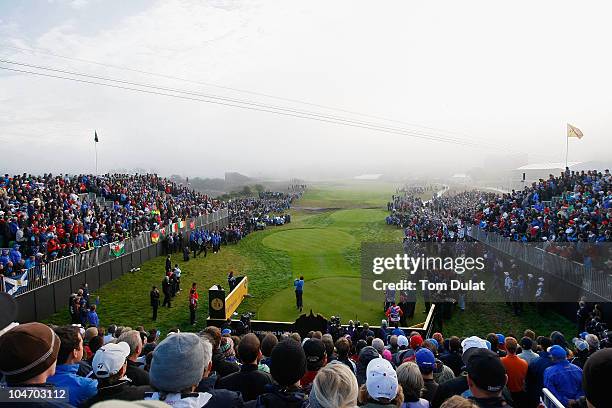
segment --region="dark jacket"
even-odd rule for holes
[[[139,386],[148,385],[150,384],[149,377],[149,373],[140,368],[140,365],[130,360],[127,360],[127,365],[126,376],[131,380],[134,385]]]
[[[236,363],[226,361],[224,355],[218,350],[214,350],[212,358],[212,370],[216,372],[219,377],[223,377],[235,372],[239,372],[240,368]]]
[[[512,406],[506,402],[503,398],[478,398],[470,397],[469,399],[477,404],[481,408],[512,408]]]
[[[260,408],[264,407],[277,408],[300,408],[308,406],[308,397],[299,389],[290,391],[281,389],[277,386],[273,385],[269,385],[265,388],[270,391],[261,395],[256,399],[245,404],[245,407],[251,407]]]
[[[265,393],[265,388],[267,384],[271,384],[273,380],[270,374],[258,370],[258,366],[255,364],[244,364],[239,371],[223,377],[218,380],[215,388],[220,389],[225,389],[233,391],[237,391],[241,393],[244,401],[250,401],[255,399],[260,395]]]
[[[135,386],[130,380],[121,380],[117,383],[112,385],[98,387],[98,394],[86,401],[83,407],[88,407],[98,402],[108,400],[115,400],[132,401],[143,400],[146,392],[150,392],[153,390],[148,386]]]
[[[459,376],[461,374],[462,368],[464,364],[461,357],[461,354],[453,352],[448,352],[439,356],[440,360],[447,366],[452,369],[455,376]]]
[[[160,302],[160,295],[159,291],[153,290],[150,293],[150,297],[151,305],[152,307],[157,306],[159,306]]]
[[[211,408],[217,407],[222,408],[240,408],[244,406],[243,400],[240,393],[224,389],[218,389],[214,388],[214,382],[209,380],[208,378],[203,378],[196,389],[197,392],[206,392],[212,395],[212,397],[206,407]]]
[[[461,375],[453,379],[440,384],[439,384],[431,404],[432,408],[439,408],[446,400],[454,395],[460,395],[469,390],[466,375]],[[501,398],[507,402],[506,408],[511,408],[512,402],[512,397],[507,387],[504,387]],[[489,405],[482,405],[483,407]]]
[[[532,360],[528,367],[526,378],[526,388],[527,396],[531,406],[535,406],[539,400],[544,386],[544,371],[553,364],[553,363],[548,352],[540,352],[539,357]]]

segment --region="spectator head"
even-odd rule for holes
[[[588,344],[585,340],[578,338],[573,338],[573,343],[577,353],[588,353],[589,349],[589,345]]]
[[[469,359],[476,353],[481,349],[488,349],[486,341],[476,336],[472,336],[465,339],[461,342],[461,346],[463,350],[462,358],[463,362],[467,365]]]
[[[567,348],[568,345],[566,340],[564,336],[561,332],[557,331],[553,331],[551,334],[550,338],[552,342],[553,345],[558,345],[562,347],[563,348]]]
[[[409,342],[406,336],[402,335],[400,335],[399,337],[398,335],[397,341],[398,347],[401,349],[405,349],[408,347],[409,343]]]
[[[324,334],[322,338],[323,344],[325,345],[326,351],[327,356],[329,361],[332,356],[334,355],[334,350],[335,352],[333,338],[330,334]]]
[[[314,331],[312,334],[311,338],[319,339],[320,340],[322,339],[322,335],[323,335],[321,331]]]
[[[398,336],[396,335],[392,335],[389,339],[389,343],[392,348],[396,348],[398,345]]]
[[[130,352],[130,349],[128,344],[124,342],[120,342],[116,343],[109,343],[101,347],[95,354],[92,361],[92,366],[95,376],[99,380],[105,385],[114,384],[125,375],[125,373],[127,366],[127,358]]]
[[[147,340],[147,344],[156,342],[158,338],[157,328],[153,328],[149,330]]]
[[[606,348],[593,353],[587,360],[584,366],[583,373],[583,387],[589,408],[602,408],[610,405],[609,387],[609,382],[612,375],[612,348]]]
[[[267,333],[261,342],[261,350],[263,355],[267,357],[269,357],[270,356],[273,349],[276,345],[278,342],[277,336],[272,333]]]
[[[358,361],[362,367],[367,367],[371,361],[377,358],[381,357],[377,350],[370,346],[365,346],[359,353]]]
[[[382,340],[379,338],[374,338],[372,342],[372,347],[374,347],[381,355],[385,348],[383,340]]]
[[[530,337],[526,337],[526,336],[522,338],[520,343],[521,347],[524,351],[528,350],[532,350],[533,345],[533,341]]]
[[[83,356],[83,340],[78,327],[72,326],[62,326],[56,328],[55,331],[59,338],[61,343],[57,361],[59,365],[68,364],[72,364],[81,360]]]
[[[592,352],[597,350],[600,348],[600,344],[599,339],[596,335],[592,334],[588,334],[585,339],[589,346],[590,351]]]
[[[495,352],[499,351],[498,350],[499,343],[499,339],[497,335],[494,333],[489,333],[486,338],[486,339],[490,344],[491,348],[490,349]]]
[[[346,338],[345,337],[341,337],[336,341],[335,346],[338,355],[338,359],[343,360],[347,358],[350,352],[351,345],[350,341]]]
[[[515,338],[511,337],[507,337],[506,339],[505,337],[505,347],[508,353],[512,355],[516,354],[516,352],[518,348],[518,344]]]
[[[535,332],[529,329],[526,329],[523,334],[524,337],[528,337],[529,338],[533,341],[537,340],[536,339]]]
[[[142,351],[143,346],[140,332],[135,330],[128,330],[130,331],[123,332],[118,339],[119,342],[126,342],[130,348],[130,352],[129,359],[134,360],[139,356]]]
[[[480,408],[474,401],[470,400],[458,395],[454,395],[445,401],[439,408]]]
[[[288,339],[278,343],[274,348],[271,354],[271,361],[270,372],[274,380],[282,387],[286,387],[294,385],[302,378],[306,371],[306,356],[299,342],[292,339]]]
[[[0,337],[0,371],[9,385],[21,383],[28,384],[36,384],[45,383],[48,377],[54,374],[60,347],[60,338],[51,328],[43,324],[34,322],[18,325],[7,332]]]
[[[415,350],[422,346],[423,340],[423,339],[420,334],[415,334],[410,337],[410,349],[411,347],[414,351]]]
[[[90,327],[86,329],[83,338],[84,343],[88,344],[91,339],[98,336],[98,329],[95,327]]]
[[[551,357],[553,361],[558,361],[563,360],[567,358],[567,352],[564,348],[559,345],[555,344],[547,349],[548,353],[550,353]]]
[[[96,305],[91,305],[89,308],[89,309],[91,312],[95,312],[96,310]]]
[[[452,336],[449,340],[449,349],[451,352],[460,353],[462,349],[462,347],[460,339],[456,336]]]
[[[432,338],[436,340],[440,346],[441,343],[442,344],[444,344],[444,338],[442,334],[443,333],[437,332],[433,334]]]
[[[538,336],[537,341],[537,343],[541,351],[545,351],[550,347],[552,346],[552,342],[551,342],[550,338],[543,336]]]
[[[356,378],[350,369],[345,364],[330,364],[319,370],[313,382],[309,397],[310,407],[333,408],[353,408],[357,406],[358,386]]]
[[[398,383],[398,377],[390,362],[382,358],[376,358],[369,363],[366,370],[366,383],[360,390],[359,400],[363,405],[371,399],[379,403],[390,404],[398,402],[398,399],[403,401],[403,397],[401,389]],[[401,406],[401,403],[396,406]]]
[[[416,363],[420,371],[423,375],[427,375],[432,374],[435,367],[436,366],[435,357],[431,350],[426,348],[422,348],[417,351],[415,358]]]
[[[507,381],[506,371],[504,367],[496,353],[487,349],[478,349],[472,353],[467,362],[467,375],[468,386],[473,395],[477,398],[487,398],[498,397],[501,393]]]
[[[108,334],[114,337],[115,333],[117,329],[117,326],[113,324],[108,326],[107,331]]]
[[[397,379],[402,388],[405,401],[412,401],[420,399],[421,391],[424,386],[424,381],[418,366],[412,362],[407,362],[400,365],[397,370]]]
[[[177,393],[178,392],[192,392],[204,376],[206,371],[204,346],[198,336],[192,333],[175,333],[162,341],[153,352],[153,358],[150,370],[150,380],[151,386],[160,391]]]
[[[240,341],[238,347],[238,353],[239,357],[243,364],[257,364],[260,359],[262,355],[260,349],[260,342],[257,336],[253,333],[249,333],[244,336]]]
[[[221,334],[220,329],[214,326],[208,326],[199,334],[207,334],[211,340],[211,342],[213,347],[213,351],[215,351],[219,349],[221,341]]]
[[[295,332],[290,334],[290,338],[291,338],[295,341],[296,341],[301,344],[302,340],[300,334]]]
[[[307,369],[310,371],[317,371],[327,363],[327,357],[326,350],[325,346],[321,340],[314,338],[308,340],[304,343],[303,348],[306,357],[307,365]]]
[[[221,342],[219,350],[223,355],[224,357],[229,359],[233,359],[235,356],[234,342],[232,338],[224,336],[221,338]]]
[[[391,351],[387,349],[384,349],[382,353],[382,357],[391,362],[393,357]]]
[[[94,336],[89,342],[89,346],[91,353],[95,355],[96,352],[104,345],[104,341],[103,337],[99,336]]]

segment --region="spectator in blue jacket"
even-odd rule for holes
[[[21,261],[22,257],[22,255],[20,251],[19,252],[20,247],[18,244],[14,244],[13,248],[10,252],[10,259],[13,264],[16,265]]]
[[[52,384],[59,388],[67,390],[70,404],[78,407],[88,399],[97,394],[97,380],[78,376],[77,373],[79,366],[78,362],[82,360],[84,351],[82,338],[79,329],[73,326],[63,326],[55,329],[55,332],[61,341],[55,374],[47,379],[48,383]]]
[[[99,319],[98,315],[96,311],[96,305],[91,305],[89,309],[88,316],[88,322],[90,326],[98,327],[99,325]]]
[[[550,390],[551,392],[564,406],[568,405],[569,400],[576,400],[585,395],[582,388],[582,369],[575,365],[570,363],[567,359],[567,353],[565,349],[557,344],[548,349],[552,359],[553,364],[544,371],[544,386]]]

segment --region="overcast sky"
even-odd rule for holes
[[[612,3],[605,1],[400,1],[240,1],[44,0],[0,2],[0,59],[226,97],[339,116],[350,114],[201,84],[208,83],[324,105],[405,122],[386,122],[386,126],[401,127],[437,138],[444,129],[447,137],[488,142],[486,148],[475,148],[225,106],[109,88],[0,70],[0,168],[1,172],[94,172],[94,129],[99,135],[98,153],[100,170],[137,167],[190,176],[222,176],[226,170],[254,175],[318,177],[345,174],[466,170],[483,164],[485,156],[513,152],[529,153],[529,162],[565,161],[565,123],[579,127],[586,136],[581,140],[570,140],[570,160],[609,160],[612,152],[612,55],[610,51]],[[109,67],[111,65],[183,78],[189,82]],[[371,117],[350,115],[355,120],[382,123]],[[100,62],[106,65],[87,63],[76,59]],[[7,63],[0,66],[23,69]]]

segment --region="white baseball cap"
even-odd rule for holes
[[[400,347],[409,345],[409,342],[406,336],[404,335],[399,335],[397,339],[398,346]]]
[[[120,371],[130,353],[130,346],[125,342],[120,342],[118,343],[108,343],[103,346],[96,352],[92,361],[92,369],[97,378],[107,378],[116,374]]]
[[[366,387],[369,395],[374,399],[385,398],[389,400],[393,400],[396,397],[398,388],[398,382],[397,375],[390,362],[383,358],[379,358],[372,359],[369,363],[366,370]]]
[[[472,336],[463,340],[461,343],[462,348],[464,354],[468,349],[473,348],[488,348],[487,345],[486,341],[482,339],[477,336]]]

